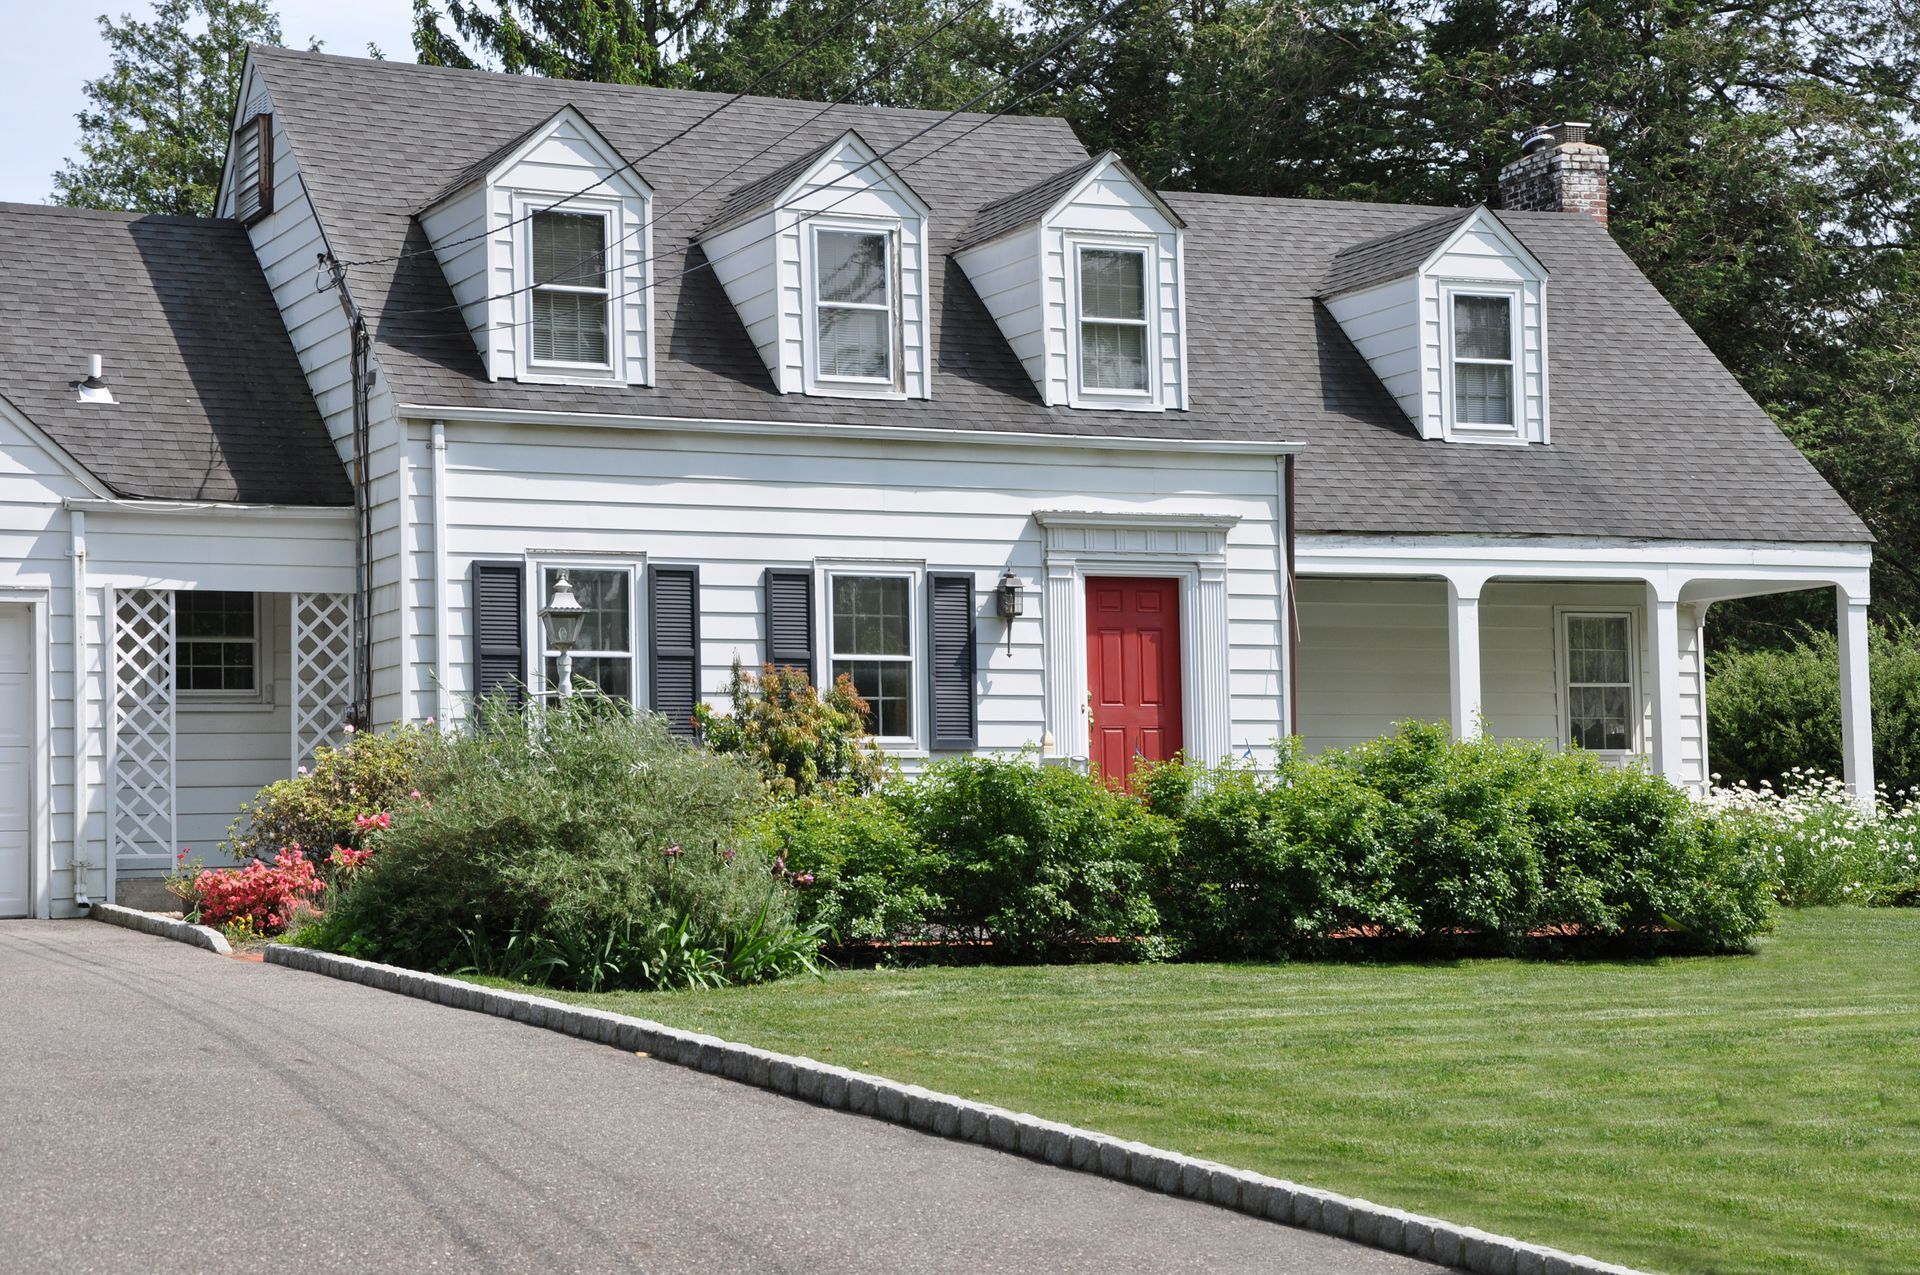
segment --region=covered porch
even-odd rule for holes
[[[1849,545],[1765,545],[1575,542],[1524,538],[1471,542],[1448,537],[1301,537],[1297,586],[1299,622],[1297,731],[1311,752],[1376,738],[1403,719],[1445,720],[1459,733],[1549,741],[1560,747],[1581,746],[1625,762],[1637,758],[1675,782],[1702,788],[1709,782],[1705,673],[1710,606],[1717,601],[1818,587],[1833,590],[1840,641],[1845,780],[1865,800],[1874,792],[1867,661],[1868,548]]]

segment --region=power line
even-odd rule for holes
[[[346,267],[376,265],[391,262],[398,263],[485,238],[546,212],[552,211],[602,186],[623,173],[632,172],[636,175],[639,163],[680,140],[753,93],[761,85],[777,76],[833,36],[862,12],[864,5],[855,5],[832,24],[774,68],[759,75],[749,84],[668,138],[610,171],[589,185],[540,208],[534,209],[499,226],[441,244],[437,248],[406,252],[390,256],[343,261],[338,264]],[[873,5],[884,0],[867,0]]]
[[[894,167],[894,171],[905,171],[999,119],[1058,80],[1068,68],[1063,64],[1042,82],[921,155]],[[986,98],[995,89],[991,87],[920,130],[830,182],[822,190],[838,185],[843,178],[854,177],[955,119]],[[1117,0],[1064,38],[1013,72],[995,78],[1006,84],[1036,67],[1080,39],[1093,28],[1139,0]],[[781,232],[778,228],[739,245],[725,253],[660,279],[650,269],[646,283],[608,295],[608,304],[648,290],[664,281],[682,278],[765,242]],[[537,285],[529,284],[464,303],[378,312],[379,319],[423,316],[454,312],[531,292]],[[802,216],[810,218],[827,213],[863,192],[856,187],[824,208],[808,210]],[[636,264],[647,265],[678,253],[677,248],[652,254]],[[507,323],[489,324],[469,331],[489,331],[521,326],[520,319]],[[728,174],[724,174],[665,211],[672,211],[690,202],[694,196],[711,187]],[[602,250],[601,259],[644,227],[626,233]],[[595,260],[592,254],[575,263],[576,267]],[[659,219],[657,214],[644,225]],[[788,205],[776,205],[776,211]]]

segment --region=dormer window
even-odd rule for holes
[[[535,214],[530,227],[532,271],[532,358],[535,363],[570,369],[607,369],[610,364],[610,295],[606,266],[608,218],[600,213],[548,212]]]
[[[1514,424],[1513,384],[1514,364],[1513,297],[1456,291],[1452,296],[1452,356],[1454,425],[1460,428],[1494,428],[1510,431]]]
[[[813,227],[815,374],[817,380],[893,387],[895,330],[893,296],[891,235],[880,230]]]
[[[1147,393],[1149,385],[1147,365],[1148,325],[1145,290],[1146,254],[1144,250],[1081,246],[1078,253],[1080,314],[1079,319],[1081,389],[1093,393]]]

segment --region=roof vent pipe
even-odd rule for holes
[[[70,387],[76,391],[80,402],[114,404],[116,400],[103,376],[103,359],[98,353],[89,357],[89,375],[83,380],[70,382]]]

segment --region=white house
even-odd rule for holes
[[[1870,790],[1864,649],[1870,539],[1862,526],[1611,242],[1604,228],[1604,154],[1570,125],[1536,139],[1509,172],[1508,210],[1460,210],[1156,193],[1110,154],[1090,155],[1062,122],[745,99],[439,69],[255,48],[246,72],[217,221],[0,207],[0,844],[0,913],[55,913],[141,887],[185,847],[212,852],[240,800],[350,722],[455,721],[478,691],[549,692],[555,668],[537,613],[563,571],[591,612],[573,669],[690,732],[694,702],[720,703],[733,660],[850,673],[873,705],[875,734],[902,759],[1025,747],[1123,772],[1136,756],[1261,757],[1289,733],[1318,749],[1371,737],[1409,716],[1640,758],[1681,782],[1704,782],[1703,648],[1712,601],[1789,589],[1834,588],[1844,641],[1848,778]]]

